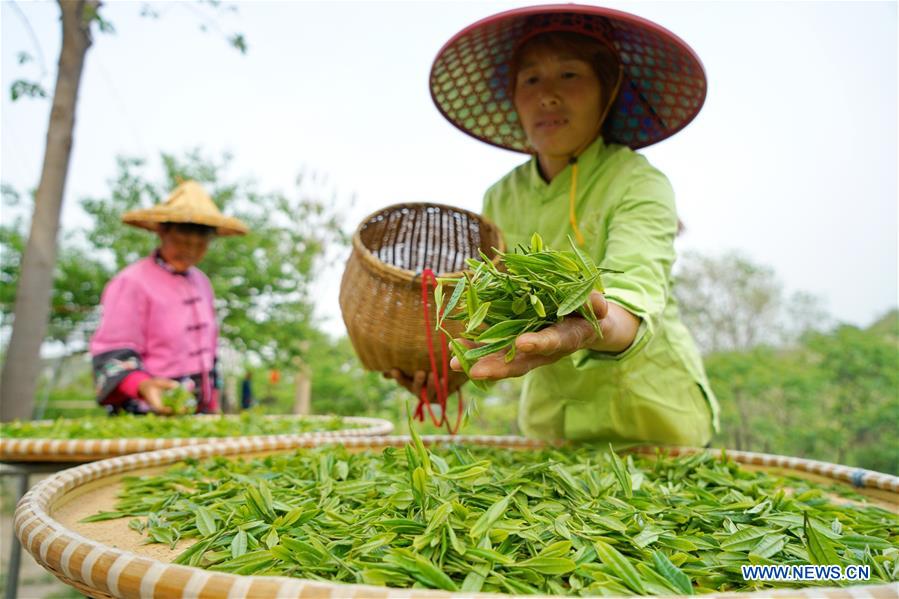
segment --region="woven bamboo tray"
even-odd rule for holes
[[[147,451],[227,441],[238,437],[184,437],[177,438],[74,439],[0,438],[0,461],[13,462],[87,462]],[[322,438],[389,435],[393,430],[393,424],[385,419],[362,417],[341,417],[342,421],[359,427],[327,431],[311,431],[293,434],[239,437],[255,442],[259,438],[300,436],[305,437]],[[300,418],[312,421],[329,421],[332,416],[308,415]],[[198,415],[190,418],[232,418],[232,416]],[[284,416],[267,416],[273,419],[299,418],[299,416]]]
[[[44,567],[61,580],[93,598],[131,597],[236,598],[240,597],[390,599],[458,599],[476,597],[506,597],[510,595],[479,593],[457,593],[424,589],[402,589],[320,582],[282,577],[233,575],[169,563],[176,553],[161,545],[141,545],[144,538],[121,521],[82,523],[78,520],[112,504],[122,476],[148,474],[184,459],[226,455],[255,455],[337,442],[355,450],[405,446],[409,437],[336,437],[328,439],[271,437],[236,439],[219,443],[162,450],[119,457],[84,465],[55,474],[32,488],[20,502],[14,517],[15,532],[25,549]],[[899,477],[802,459],[734,451],[727,454],[739,463],[856,483],[861,494],[875,493],[879,502],[899,511]],[[837,588],[790,589],[752,593],[729,593],[705,595],[710,598],[753,597],[849,599],[857,598],[896,599],[899,585],[890,584]],[[463,443],[507,448],[530,449],[541,447],[542,443],[518,437],[473,436],[469,437],[432,436],[422,438],[427,446]],[[680,448],[678,454],[704,450]],[[640,452],[651,452],[652,448],[639,448]]]

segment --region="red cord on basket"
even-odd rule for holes
[[[421,286],[424,321],[432,379],[435,383],[438,403],[441,407],[441,415],[439,419],[435,416],[428,400],[428,391],[426,383],[421,391],[419,401],[414,417],[421,422],[425,421],[424,411],[427,410],[433,423],[439,427],[445,424],[449,434],[456,434],[460,427],[464,408],[463,398],[461,389],[457,391],[458,405],[458,411],[455,426],[451,425],[447,416],[447,405],[449,377],[448,372],[448,352],[446,335],[441,331],[440,336],[442,371],[442,377],[438,373],[429,314],[429,298],[428,283],[437,284],[436,276],[431,269],[425,268],[422,274],[422,282]],[[440,306],[440,316],[444,315],[443,310]]]

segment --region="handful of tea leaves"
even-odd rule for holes
[[[187,389],[186,385],[180,384],[178,386],[167,390],[163,393],[162,400],[163,405],[171,410],[173,415],[180,415],[193,414],[196,412],[197,402],[194,393]]]
[[[529,247],[519,246],[514,253],[498,252],[501,269],[481,252],[481,260],[467,259],[471,272],[459,279],[440,278],[434,292],[435,302],[438,307],[437,328],[452,337],[443,326],[444,319],[464,320],[465,328],[461,336],[481,345],[469,349],[455,339],[450,339],[450,348],[468,375],[473,362],[495,352],[506,350],[505,359],[507,363],[514,359],[516,350],[515,341],[522,333],[537,331],[561,321],[568,315],[578,314],[590,322],[598,336],[602,335],[599,323],[588,300],[591,290],[603,291],[601,276],[602,272],[618,272],[601,268],[569,238],[571,251],[558,251],[545,247],[540,234],[533,233]],[[455,284],[454,291],[444,307],[444,284]]]

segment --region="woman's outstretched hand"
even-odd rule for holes
[[[417,398],[421,397],[421,389],[427,387],[429,401],[436,401],[437,396],[435,382],[430,374],[423,370],[417,371],[411,376],[398,369],[392,369],[383,373],[383,377],[395,380]]]
[[[536,332],[521,334],[516,341],[516,354],[510,362],[505,362],[506,349],[483,357],[471,366],[470,374],[472,379],[496,380],[521,376],[538,367],[553,363],[581,349],[590,349],[617,353],[627,348],[634,339],[640,320],[616,304],[608,303],[602,293],[595,291],[588,298],[603,332],[603,337],[599,337],[591,324],[584,318],[577,316],[568,316],[563,321]],[[454,357],[450,364],[452,370],[461,370],[461,364]],[[474,347],[475,343],[460,339],[459,341],[469,347]]]
[[[179,384],[178,381],[166,378],[154,377],[145,380],[141,382],[138,388],[138,393],[147,403],[153,412],[159,414],[171,414],[173,410],[163,405],[163,394],[168,390],[176,388]]]

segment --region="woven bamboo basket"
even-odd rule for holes
[[[0,461],[13,462],[84,462],[148,451],[226,441],[235,437],[186,437],[182,438],[130,438],[108,439],[61,439],[39,438],[0,438]],[[296,434],[303,437],[322,438],[389,435],[394,429],[392,422],[383,419],[363,417],[342,417],[342,421],[355,427],[329,431],[311,431]],[[267,416],[273,419],[299,419],[326,422],[332,417],[317,415],[303,416]],[[237,418],[237,416],[197,415],[190,418]],[[252,442],[257,436],[243,436]],[[291,437],[295,435],[287,434],[278,436]]]
[[[111,508],[122,476],[148,474],[184,459],[226,455],[263,455],[301,447],[309,447],[338,442],[354,450],[380,450],[387,446],[400,447],[410,442],[408,437],[338,437],[330,439],[273,438],[235,439],[220,443],[135,454],[83,465],[56,474],[33,487],[20,502],[14,517],[15,532],[27,551],[44,567],[61,580],[93,598],[172,597],[235,598],[241,597],[391,599],[458,599],[475,597],[509,597],[505,595],[480,593],[456,593],[424,589],[402,589],[323,582],[270,576],[239,576],[169,563],[176,553],[163,546],[142,544],[143,537],[127,527],[126,519],[81,524],[78,520],[99,510]],[[737,462],[801,475],[855,483],[860,493],[875,496],[880,504],[899,510],[899,477],[810,460],[728,450],[728,455]],[[833,588],[818,588],[706,595],[711,598],[759,598],[763,597],[844,599],[851,598],[896,599],[899,588],[896,584]],[[432,436],[422,438],[427,446],[461,443],[526,450],[541,447],[542,443],[518,437],[473,436],[469,437]],[[679,454],[705,450],[682,448],[670,451]],[[636,451],[653,452],[654,448],[641,448]]]
[[[466,268],[466,258],[479,258],[479,251],[498,261],[494,248],[503,251],[504,245],[499,229],[481,216],[462,209],[433,203],[415,203],[389,206],[366,217],[353,235],[353,247],[342,278],[339,301],[349,338],[364,367],[374,371],[386,371],[396,368],[410,375],[419,370],[430,371],[421,292],[421,273],[428,267],[439,277],[459,277]],[[454,374],[450,380],[450,393],[466,382],[462,374]],[[461,330],[461,322],[445,321],[448,330],[456,336]]]

